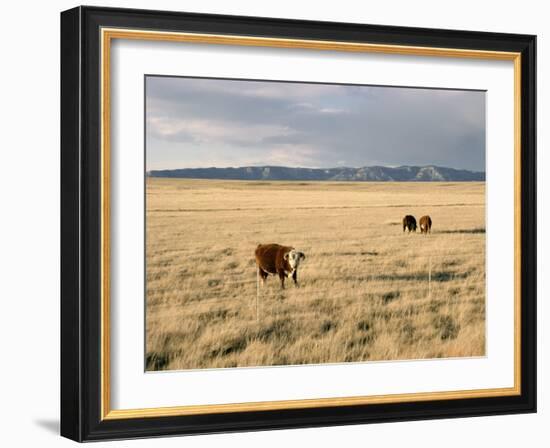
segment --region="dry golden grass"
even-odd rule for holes
[[[479,356],[485,353],[485,183],[371,183],[261,182],[166,179],[147,179],[147,244],[146,354],[148,370],[208,368]],[[293,246],[307,254],[298,274],[300,289],[287,280],[287,289],[281,291],[278,278],[270,277],[260,289],[258,321],[256,315],[257,284],[254,253],[257,244],[273,242]],[[431,235],[403,234],[400,219],[410,213],[418,217],[428,213],[433,219]]]

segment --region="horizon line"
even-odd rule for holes
[[[437,168],[450,169],[458,171],[468,171],[474,173],[485,173],[485,170],[476,170],[464,168],[458,168],[447,166],[433,164],[421,165],[399,165],[395,166],[389,165],[379,165],[345,166],[319,167],[291,166],[285,165],[261,164],[257,165],[224,166],[185,167],[173,168],[159,168],[146,170],[146,174],[155,171],[165,171],[188,170],[213,169],[231,169],[254,168],[281,168],[296,169],[319,170],[350,169],[375,168],[387,168],[391,169],[408,168]]]

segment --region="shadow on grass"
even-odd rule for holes
[[[350,251],[346,252],[345,251],[343,252],[335,252],[339,255],[346,256],[358,256],[356,255],[365,256],[377,256],[379,252],[375,251],[364,251],[354,252]]]
[[[154,351],[146,354],[146,371],[152,371],[165,370],[170,360],[168,354],[161,352],[156,352]]]
[[[437,233],[446,234],[485,234],[487,229],[483,228],[474,228],[472,229],[467,229],[447,230],[442,230],[437,232]]]
[[[429,272],[418,272],[420,273],[408,274],[392,274],[394,275],[384,274],[369,276],[368,281],[374,281],[378,280],[381,281],[420,281],[427,280],[429,276]],[[431,280],[437,282],[447,282],[456,279],[464,279],[470,276],[471,272],[463,272],[441,271],[434,271],[431,275]]]

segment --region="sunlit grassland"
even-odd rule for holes
[[[485,355],[485,183],[400,183],[266,182],[166,179],[148,178],[146,196],[146,357],[148,370],[232,367],[478,356]],[[293,246],[307,254],[299,273],[299,289],[287,280],[287,289],[281,291],[278,279],[270,277],[258,293],[254,254],[257,244],[274,242]],[[401,220],[405,214],[432,216],[434,230],[428,235],[402,233]]]

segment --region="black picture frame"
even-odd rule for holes
[[[61,436],[80,441],[307,427],[536,412],[536,61],[536,36],[526,35],[324,22],[92,7],[78,7],[61,13]],[[520,308],[521,340],[520,366],[521,372],[521,394],[512,396],[438,400],[398,403],[335,406],[309,408],[117,419],[102,419],[101,402],[101,216],[101,105],[100,31],[103,27],[309,40],[385,44],[420,47],[511,52],[521,53],[521,259],[521,304]]]

